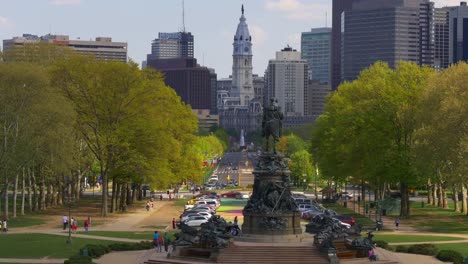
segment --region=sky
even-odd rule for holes
[[[128,43],[128,57],[140,64],[150,52],[152,40],[156,38],[159,32],[176,32],[182,30],[182,0],[0,0],[0,40],[7,39],[27,33],[41,36],[47,34],[69,35],[71,39],[89,40],[98,37],[111,37],[115,41]],[[316,27],[331,27],[331,16],[332,0],[185,0],[185,29],[194,35],[195,56],[199,64],[215,69],[219,78],[228,77],[232,71],[232,43],[241,12],[241,5],[244,4],[246,18],[252,38],[253,48],[253,72],[263,76],[269,60],[274,58],[276,52],[288,45],[300,51],[300,34]],[[437,7],[459,5],[460,0],[435,0]]]

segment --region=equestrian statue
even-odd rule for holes
[[[274,98],[270,98],[270,105],[264,109],[263,113],[262,128],[262,135],[266,140],[266,145],[265,152],[270,150],[269,144],[270,138],[271,136],[273,140],[272,145],[272,149],[275,154],[276,152],[276,144],[279,140],[282,135],[282,127],[283,113],[281,112],[281,108],[278,104],[278,100]]]

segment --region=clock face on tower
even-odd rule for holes
[[[247,47],[245,47],[244,50],[245,52],[249,52],[249,48]]]

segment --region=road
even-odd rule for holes
[[[245,152],[226,152],[224,157],[221,161],[215,174],[217,174],[219,179],[218,181],[222,183],[227,183],[228,179],[238,181],[239,185],[243,187],[253,183],[254,177],[252,173],[253,169],[253,164],[252,160],[248,160],[249,153]],[[254,155],[251,152],[250,156]]]

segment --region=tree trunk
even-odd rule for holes
[[[443,207],[443,196],[442,198],[443,187],[441,183],[439,183],[438,186],[438,191],[437,195],[438,200],[437,205],[439,207]]]
[[[76,177],[75,194],[75,200],[78,201],[80,197],[81,189],[81,183],[82,173],[81,169],[78,169]]]
[[[437,206],[438,205],[438,201],[437,197],[438,187],[437,183],[435,183],[431,186],[433,186],[432,191],[433,191],[432,194],[432,204],[433,206]]]
[[[25,169],[23,166],[22,173],[22,185],[21,202],[21,215],[24,215],[25,213]]]
[[[112,182],[112,187],[111,204],[110,213],[114,213],[116,210],[116,201],[119,185],[116,180],[116,177],[113,177]]]
[[[17,216],[17,204],[18,186],[19,175],[20,174],[16,173],[14,184],[13,197],[13,208],[12,210],[13,218],[16,218]]]
[[[28,168],[28,204],[29,212],[32,212],[33,210],[32,193],[31,191],[32,187],[32,183],[31,170],[32,169]]]
[[[121,184],[120,185],[120,191],[119,206],[120,210],[124,211],[125,213],[127,205],[126,202],[127,198],[126,197],[126,192],[127,194],[126,187],[127,187],[125,183]]]
[[[39,187],[39,210],[45,210],[45,184],[43,179],[42,178]]]
[[[127,207],[133,205],[133,197],[131,196],[132,194],[131,190],[130,186],[131,187],[129,183],[127,183],[126,190],[127,190],[126,199],[127,197],[126,202]]]
[[[462,208],[461,212],[464,214],[468,214],[468,209],[467,202],[468,204],[467,197],[467,191],[466,186],[465,184],[461,184],[462,198]]]
[[[400,184],[401,200],[401,205],[400,216],[402,217],[406,217],[410,216],[410,209],[409,198],[408,187],[405,182]]]
[[[137,196],[136,195],[136,184],[132,184],[132,200],[131,204],[133,205],[133,204],[136,200]]]
[[[4,188],[4,204],[3,217],[6,219],[8,219],[9,211],[9,207],[8,194],[9,184],[7,180],[6,181]]]
[[[454,211],[456,212],[460,212],[460,205],[458,197],[458,189],[455,184],[452,189],[453,194],[454,206]]]
[[[35,174],[35,169],[34,166],[32,170],[33,192],[33,211],[37,211],[39,208],[38,203],[39,205],[38,199],[39,201],[37,190],[38,188],[36,179]]]
[[[102,184],[102,201],[101,216],[103,217],[107,217],[108,211],[108,183],[107,166],[105,170],[104,167],[104,163],[101,159],[100,164],[101,168]]]
[[[428,183],[427,187],[428,185],[427,200],[427,204],[431,205],[432,203],[433,205],[432,193],[433,187],[431,183],[431,181],[432,180],[428,179]]]
[[[448,202],[446,190],[445,184],[444,183],[441,189],[442,189],[442,205],[444,209],[448,209],[449,208],[448,206]]]

